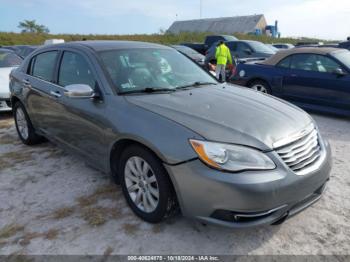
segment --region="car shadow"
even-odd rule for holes
[[[4,120],[2,119],[8,120],[12,118],[13,116],[12,112],[0,112],[0,120]]]

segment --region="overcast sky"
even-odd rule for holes
[[[34,19],[39,23],[48,26],[52,33],[113,34],[158,33],[160,28],[167,29],[175,19],[182,20],[199,18],[200,12],[200,0],[0,0],[0,31],[9,31],[20,32],[17,26],[19,22],[25,19]],[[316,37],[326,39],[344,39],[350,35],[350,0],[250,0],[246,1],[228,0],[202,0],[202,12],[203,18],[212,17],[223,17],[241,15],[264,14],[269,24],[273,24],[276,19],[279,21],[280,29],[282,36],[299,36]]]

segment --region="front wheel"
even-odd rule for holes
[[[18,102],[14,104],[13,110],[15,123],[17,132],[19,137],[24,144],[28,145],[32,145],[37,144],[43,141],[43,137],[40,136],[36,134],[28,115],[23,105],[19,102]]]
[[[127,148],[122,154],[119,168],[121,176],[121,184],[123,192],[128,204],[135,214],[144,220],[151,223],[156,223],[160,222],[175,211],[176,201],[175,194],[169,177],[160,160],[150,151],[138,145],[134,145]]]
[[[259,81],[255,81],[249,85],[250,88],[257,91],[268,94],[271,94],[271,89],[270,87],[266,82],[258,80]]]

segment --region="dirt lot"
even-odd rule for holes
[[[0,121],[0,254],[170,254],[346,254],[350,253],[350,120],[326,116],[314,115],[323,135],[330,141],[334,156],[334,166],[328,187],[322,199],[313,206],[279,226],[268,226],[246,230],[236,230],[201,224],[179,216],[159,225],[147,224],[133,215],[127,206],[118,187],[112,184],[108,176],[90,168],[77,158],[62,151],[50,143],[29,147],[21,144],[17,137],[11,115],[1,113]]]

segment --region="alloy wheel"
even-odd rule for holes
[[[251,88],[257,91],[264,93],[268,93],[266,87],[264,85],[260,84],[256,84],[251,87]]]
[[[157,179],[152,169],[148,163],[142,158],[137,156],[133,156],[127,160],[124,171],[124,178],[128,193],[131,199],[138,209],[144,212],[149,213],[153,212],[157,208],[159,201],[159,189]]]
[[[18,129],[19,132],[21,136],[24,140],[28,139],[29,135],[28,125],[26,117],[22,109],[22,108],[18,107],[16,111],[16,121]]]

